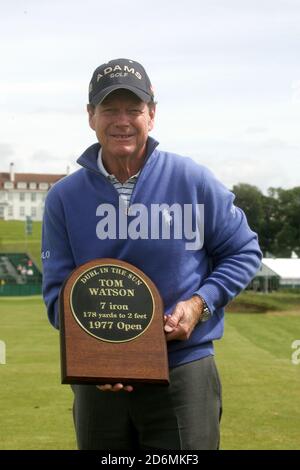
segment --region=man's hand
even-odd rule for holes
[[[165,316],[165,324],[164,328],[166,335],[167,341],[174,340],[185,340],[189,338],[192,332],[197,324],[201,319],[203,311],[203,304],[202,300],[199,296],[195,295],[188,300],[179,302],[170,316]]]
[[[196,325],[201,319],[203,308],[203,303],[200,297],[196,295],[188,300],[179,302],[170,316],[164,316],[165,324],[164,329],[166,333],[166,337],[167,341],[176,340],[184,340],[189,338]],[[133,392],[133,387],[130,385],[125,385],[121,383],[117,383],[115,384],[110,384],[98,385],[97,388],[102,391],[118,392],[122,390],[129,392]]]
[[[107,391],[114,392],[118,392],[122,390],[129,392],[131,392],[133,391],[133,387],[130,385],[126,385],[119,383],[115,383],[117,384],[111,384],[97,385],[97,388],[102,391],[106,392]]]

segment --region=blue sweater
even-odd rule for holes
[[[147,159],[140,173],[131,197],[130,205],[143,204],[151,214],[151,204],[167,204],[170,208],[167,218],[161,217],[160,224],[169,223],[170,236],[162,236],[164,226],[160,228],[158,237],[151,239],[151,221],[149,216],[149,237],[145,236],[145,226],[139,239],[119,237],[117,231],[114,239],[101,239],[99,232],[99,223],[103,219],[98,208],[103,204],[109,204],[116,208],[115,212],[118,220],[119,195],[109,180],[99,172],[97,162],[99,143],[88,148],[77,161],[83,168],[64,178],[52,187],[46,198],[43,228],[42,253],[44,274],[43,279],[43,292],[50,322],[58,329],[58,297],[63,281],[75,267],[95,258],[115,258],[126,261],[136,266],[151,278],[159,290],[163,300],[166,314],[171,314],[177,302],[188,299],[195,294],[201,294],[213,314],[210,320],[198,324],[188,340],[168,342],[169,363],[171,367],[198,359],[213,353],[213,340],[222,338],[224,322],[224,306],[246,286],[259,268],[261,257],[256,234],[250,230],[243,212],[233,205],[234,195],[215,179],[209,170],[188,158],[158,150],[156,140],[148,138]],[[174,204],[183,209],[193,206],[193,217],[196,217],[196,205],[203,205],[204,212],[199,222],[203,235],[203,246],[188,245],[191,241],[186,230],[182,226],[182,238],[177,237],[172,222],[174,216],[170,207]],[[128,225],[135,217],[128,215]]]

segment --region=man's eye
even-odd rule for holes
[[[115,110],[111,108],[106,108],[108,109],[104,109],[102,112],[106,114],[112,114],[116,111]]]
[[[138,109],[130,109],[129,112],[131,115],[138,115],[142,114],[142,110]]]

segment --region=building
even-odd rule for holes
[[[14,173],[14,163],[10,163],[10,172],[0,172],[0,220],[24,220],[29,216],[34,221],[41,221],[43,216],[44,204],[46,195],[51,186],[66,175],[62,174],[46,174],[24,173]]]
[[[300,288],[300,259],[295,257],[290,258],[263,258],[260,270],[259,271],[253,281],[252,281],[254,289],[257,284],[260,290],[269,291],[279,287],[284,288]]]

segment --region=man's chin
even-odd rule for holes
[[[124,145],[124,144],[122,145],[114,146],[114,149],[112,149],[111,154],[118,157],[126,157],[130,156],[134,154],[136,150],[134,146],[128,145]]]

